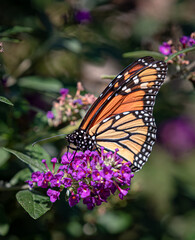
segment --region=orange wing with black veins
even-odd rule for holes
[[[83,120],[80,126],[80,129],[88,130],[88,129],[110,115],[114,114],[114,110],[115,110],[120,106],[123,101],[128,102],[128,99],[125,100],[125,96],[116,93],[125,85],[125,83],[129,82],[130,86],[132,84],[130,80],[139,72],[146,68],[146,64],[148,65],[154,61],[155,60],[151,57],[143,57],[145,58],[141,58],[137,61],[130,65],[126,68],[119,74],[112,81],[102,93],[94,103],[88,111]],[[128,95],[128,90],[126,92]],[[131,96],[137,95],[135,94]]]
[[[165,62],[160,61],[144,62],[144,58],[137,61],[146,64],[127,78],[124,77],[128,75],[125,71],[121,82],[112,82],[113,86],[108,98],[106,94],[103,97],[103,101],[96,110],[98,112],[92,116],[89,126],[89,133],[91,136],[95,136],[97,149],[104,145],[105,150],[114,152],[117,147],[119,150],[118,154],[126,161],[130,161],[132,164],[131,168],[135,171],[140,170],[146,161],[147,161],[156,138],[156,128],[155,121],[152,114],[156,96],[165,78],[167,70],[167,66]]]

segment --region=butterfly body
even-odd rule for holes
[[[75,130],[72,134],[68,134],[66,138],[67,139],[69,143],[71,143],[75,146],[76,146],[78,150],[86,151],[87,150],[93,150],[95,146],[96,143],[94,139],[95,139],[95,136],[92,136],[86,133],[87,132],[81,129],[77,129],[79,130]]]
[[[160,61],[156,61],[151,57],[145,57],[139,59],[130,65],[117,75],[101,94],[88,111],[83,120],[78,130],[67,136],[68,142],[74,144],[77,150],[99,150],[102,145],[105,150],[114,152],[117,147],[119,149],[118,154],[120,156],[126,161],[130,161],[132,163],[131,167],[133,171],[140,170],[147,160],[150,154],[156,138],[156,128],[155,121],[152,114],[156,96],[165,78],[167,70],[166,62]]]

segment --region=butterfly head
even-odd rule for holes
[[[78,150],[86,151],[87,150],[93,150],[93,149],[95,146],[95,140],[93,135],[93,137],[88,134],[83,130],[79,129],[80,130],[75,130],[72,134],[68,134],[66,137],[67,141],[71,144],[75,145],[76,146]]]

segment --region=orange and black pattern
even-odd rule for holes
[[[121,72],[107,87],[91,107],[84,118],[78,130],[68,137],[69,142],[75,143],[77,149],[83,150],[90,149],[88,150],[95,149],[99,150],[102,145],[105,149],[105,150],[114,152],[116,148],[120,149],[118,153],[125,161],[129,161],[133,164],[131,166],[133,171],[139,170],[147,160],[150,154],[156,138],[156,128],[155,121],[152,114],[156,96],[165,78],[167,71],[167,66],[165,62],[161,61],[156,61],[151,57],[145,57],[139,59]]]

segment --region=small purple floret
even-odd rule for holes
[[[79,197],[84,198],[90,196],[90,189],[86,186],[82,186],[84,187],[80,187],[77,189],[77,193],[81,196]]]
[[[65,188],[71,187],[72,183],[72,179],[70,178],[63,178],[62,182],[61,180],[62,184],[66,187]]]
[[[44,176],[45,180],[49,182],[49,180],[50,182],[53,177],[53,175],[51,171],[49,171],[45,173]]]
[[[109,180],[112,178],[113,172],[109,167],[105,166],[104,165],[102,172],[101,170],[101,175],[104,179]]]
[[[75,14],[75,18],[77,22],[82,23],[86,23],[90,21],[91,21],[91,15],[89,11],[87,10],[82,9],[82,10],[77,11]]]
[[[60,89],[60,94],[63,95],[67,95],[69,93],[69,89],[65,88],[61,88],[63,89]]]
[[[195,39],[191,38],[189,38],[188,45],[190,47],[194,45],[195,45]]]
[[[101,179],[101,175],[99,171],[98,170],[94,170],[92,174],[92,179],[95,181],[100,181]]]
[[[69,199],[69,203],[70,207],[72,207],[78,203],[80,199],[79,200],[79,195],[78,194],[76,195],[72,194]]]
[[[123,199],[123,197],[127,195],[129,188],[125,189],[120,189],[119,197],[122,201]]]
[[[48,111],[47,114],[47,118],[50,119],[54,119],[55,116],[54,115],[52,111]]]
[[[30,186],[28,187],[33,188],[33,182],[29,180],[26,181],[26,183]]]
[[[81,99],[77,99],[73,101],[73,104],[78,104],[82,105],[83,103]]]
[[[59,200],[60,192],[59,191],[51,190],[53,189],[49,189],[47,190],[47,194],[50,198],[50,200],[52,203],[55,202],[58,198]]]
[[[183,36],[180,38],[180,42],[184,45],[186,45],[188,43],[189,39],[189,37],[187,36]]]
[[[163,43],[164,44],[160,45],[159,50],[163,55],[167,55],[166,56],[171,54],[171,47],[167,42],[163,42]]]

